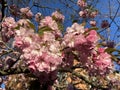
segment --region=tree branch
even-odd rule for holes
[[[3,18],[4,18],[5,14],[6,3],[5,0],[2,0],[1,6],[2,5],[1,11],[2,13],[2,17],[1,22]]]
[[[3,76],[16,74],[26,73],[30,73],[31,72],[27,69],[16,68],[14,69],[9,69],[8,71],[4,71],[0,70],[0,76]]]
[[[97,88],[98,89],[103,89],[101,90],[106,89],[108,88],[101,85],[95,85],[92,81],[88,80],[85,76],[82,75],[77,73],[77,72],[74,71],[69,68],[65,69],[67,68],[64,69],[62,68],[58,70],[60,71],[58,72],[69,72],[73,74],[71,75],[74,75],[79,78],[81,79],[93,87]]]

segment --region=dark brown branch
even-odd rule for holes
[[[85,76],[82,75],[77,73],[77,72],[74,71],[69,68],[64,68],[66,69],[61,68],[60,67],[59,72],[69,72],[73,74],[71,75],[74,75],[79,78],[81,79],[93,87],[97,88],[98,89],[103,89],[101,90],[106,89],[107,89],[107,88],[101,85],[95,85],[92,81],[88,80]]]
[[[55,9],[47,6],[43,6],[35,4],[33,6],[41,8],[45,8],[55,10]]]
[[[2,0],[1,6],[2,5],[1,11],[2,13],[2,17],[1,22],[3,18],[4,18],[5,14],[6,3],[5,0]]]
[[[7,71],[4,71],[0,70],[0,76],[3,76],[16,74],[26,73],[30,73],[31,72],[27,69],[15,68],[16,69],[11,69]]]

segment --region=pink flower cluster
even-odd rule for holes
[[[105,48],[104,48],[98,47],[100,48],[95,48],[95,50],[93,50],[92,54],[91,52],[91,60],[87,65],[87,69],[90,75],[92,76],[96,76],[100,75],[103,76],[109,73],[113,70],[113,66],[111,58],[111,54],[110,56],[106,51],[105,53]]]
[[[65,34],[63,39],[63,43],[65,47],[69,47],[68,48],[64,50],[70,50],[69,53],[68,55],[68,53],[64,53],[65,55],[63,56],[68,57],[69,57],[70,54],[72,56],[70,57],[74,57],[75,54],[79,60],[82,64],[83,65],[88,69],[89,67],[90,74],[93,70],[95,72],[92,74],[96,74],[97,73],[98,75],[105,74],[105,73],[111,71],[108,69],[110,69],[112,64],[110,55],[106,52],[104,50],[106,49],[102,48],[97,48],[98,40],[99,40],[99,36],[98,36],[96,31],[95,30],[87,31],[83,28],[85,27],[76,23],[75,23],[71,26],[73,27],[68,27],[67,30],[66,34]],[[75,59],[74,58],[65,58],[65,62],[72,61],[71,59]],[[100,71],[99,72],[99,73],[96,72]],[[68,51],[63,51],[66,52]]]
[[[62,55],[61,51],[60,51],[62,47],[61,46],[60,41],[56,40],[56,38],[53,32],[43,32],[45,33],[41,36],[37,35],[39,34],[34,33],[34,30],[30,28],[26,28],[21,26],[20,29],[16,30],[16,33],[14,42],[13,46],[17,48],[21,51],[22,54],[21,59],[23,59],[28,66],[28,67],[33,74],[40,78],[42,72],[46,73],[45,75],[50,73],[56,70],[59,65],[61,64],[62,60]],[[19,23],[21,22],[19,21],[18,21]]]
[[[53,17],[47,16],[45,18],[40,21],[40,28],[43,27],[47,26],[53,30],[58,30],[58,26],[56,22],[54,22],[56,21],[51,18]]]
[[[85,0],[78,0],[77,2],[78,6],[82,7],[83,8],[87,6],[87,2],[86,4]]]
[[[76,23],[75,23],[71,26],[73,27],[68,27],[65,35],[64,36],[63,42],[68,46],[71,47],[77,47],[75,46],[86,44],[88,42],[90,43],[88,44],[92,44],[95,43],[93,44],[97,43],[98,39],[99,41],[99,36],[98,38],[97,33],[95,30],[91,30],[91,31],[87,33],[87,35],[84,34],[85,32],[84,26],[80,25]]]
[[[91,12],[91,10],[87,9],[85,9],[79,12],[80,17],[85,18],[95,18],[97,16],[98,12],[99,11],[94,10],[96,11]]]
[[[4,19],[2,23],[2,30],[1,31],[2,39],[5,43],[6,42],[11,38],[14,37],[15,31],[14,30],[16,26],[17,28],[17,25],[14,19],[15,18],[9,17],[8,17]]]
[[[48,27],[53,30],[49,30],[57,36],[61,36],[61,33],[55,20],[52,20],[54,19],[50,16],[46,16],[45,18],[40,21],[40,25],[39,28]]]
[[[52,15],[53,19],[55,17],[56,20],[63,22],[65,17],[59,12],[57,11],[53,12]]]
[[[78,0],[77,4],[80,6],[81,10],[79,13],[80,17],[85,18],[95,18],[97,16],[98,12],[99,11],[95,10],[92,8],[87,7],[87,2],[86,4],[85,0]]]
[[[28,18],[32,18],[33,14],[30,9],[29,7],[25,7],[27,8],[22,8],[20,9],[20,13],[21,13],[23,17]]]
[[[66,47],[75,48],[72,50],[76,50],[74,51],[78,54],[77,55],[80,59],[82,63],[86,64],[91,53],[93,48],[96,46],[98,39],[99,41],[99,36],[98,38],[96,31],[93,30],[87,33],[87,35],[84,34],[85,32],[84,26],[80,25],[76,23],[75,23],[71,26],[73,27],[68,27],[67,30],[66,34],[65,34],[63,39],[63,43]]]
[[[111,57],[106,51],[105,53],[105,48],[98,48],[97,51],[97,53],[93,55],[93,57],[94,55],[93,60],[95,64],[95,67],[98,67],[96,68],[98,72],[99,73],[102,75],[104,75],[104,73],[108,73],[110,68],[111,70],[112,68],[112,64]]]
[[[12,17],[8,17],[3,20],[2,25],[2,29],[1,33],[3,41],[7,42],[11,37],[14,37],[13,47],[17,50],[21,53],[21,57],[20,58],[25,62],[28,67],[28,68],[35,76],[39,77],[41,83],[44,83],[48,82],[55,81],[57,74],[57,69],[59,66],[64,67],[71,67],[73,64],[74,59],[78,59],[82,66],[86,67],[86,68],[91,75],[103,75],[110,71],[112,67],[112,64],[111,57],[106,51],[105,53],[105,48],[99,47],[97,46],[100,38],[95,30],[93,30],[85,29],[83,25],[81,24],[75,23],[70,27],[67,28],[66,32],[62,37],[62,34],[60,30],[58,25],[57,20],[61,23],[62,23],[64,19],[63,15],[56,11],[51,15],[53,16],[46,16],[46,17],[42,19],[40,13],[36,14],[36,21],[39,22],[38,31],[38,33],[35,33],[33,28],[31,26],[32,23],[27,19],[20,19],[17,23]],[[97,15],[97,11],[90,12],[86,7],[87,7],[85,0],[78,0],[78,4],[82,9],[83,10],[79,13],[81,17],[89,17],[93,18]],[[22,12],[23,18],[32,18],[33,15],[29,7],[25,7],[27,8],[21,8],[20,10],[21,14]],[[92,22],[91,20],[91,25],[94,26],[96,25],[96,22]]]

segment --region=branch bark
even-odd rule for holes
[[[2,0],[1,6],[2,5],[1,11],[2,13],[2,17],[1,22],[3,18],[4,18],[5,14],[6,3],[5,0]]]
[[[16,74],[26,73],[30,73],[31,72],[27,69],[16,68],[14,69],[10,69],[7,71],[0,70],[0,76],[3,76]]]

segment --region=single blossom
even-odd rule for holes
[[[38,22],[40,22],[40,21],[42,18],[42,14],[41,13],[37,13],[35,16],[35,20]]]
[[[91,26],[96,26],[96,21],[95,20],[91,20],[90,23]]]
[[[78,0],[77,2],[78,6],[81,6],[79,7],[83,8],[87,6],[87,2],[86,4],[85,0]]]

